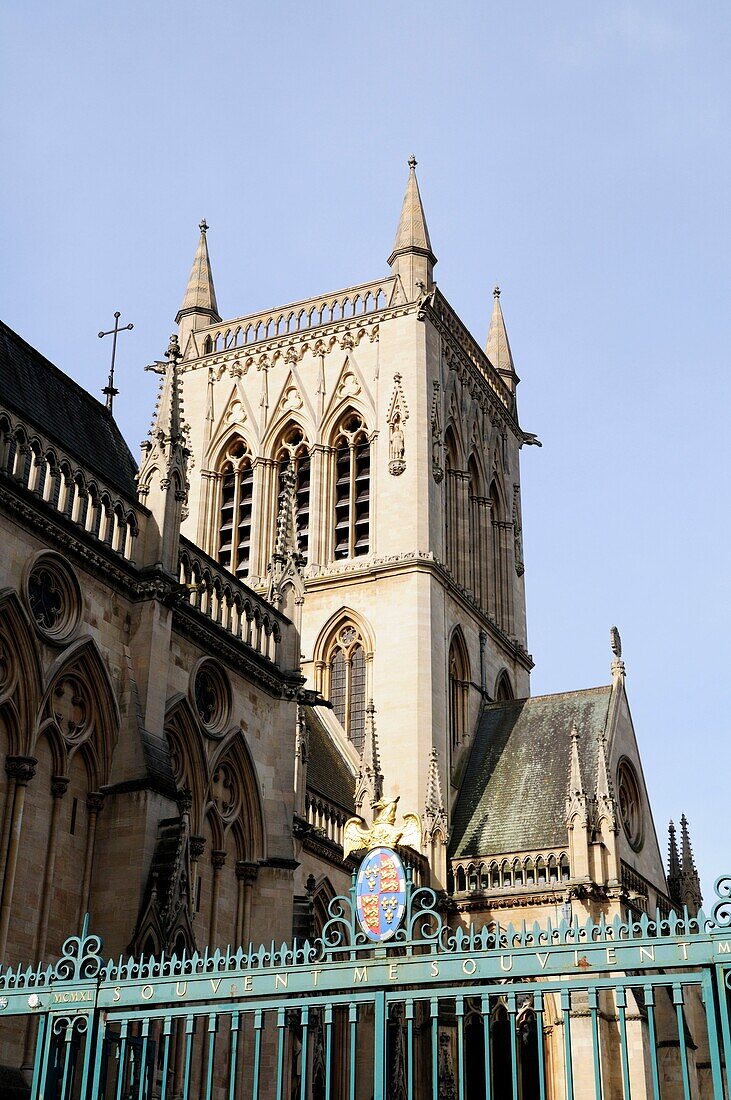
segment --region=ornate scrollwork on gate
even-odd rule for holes
[[[88,913],[83,926],[81,935],[69,937],[63,944],[62,954],[54,969],[54,978],[59,980],[76,981],[86,981],[97,977],[100,973],[102,966],[101,950],[102,942],[98,935],[88,934]]]
[[[722,876],[715,881],[714,889],[717,899],[711,911],[711,922],[721,928],[731,927],[731,876]]]

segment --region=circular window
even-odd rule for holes
[[[197,667],[192,680],[192,692],[194,705],[200,722],[208,733],[214,736],[222,734],[225,730],[230,712],[230,691],[227,679],[217,665],[209,660],[203,660]]]
[[[620,818],[627,838],[631,846],[635,851],[639,851],[643,844],[643,836],[644,830],[638,780],[633,766],[628,760],[624,759],[619,762],[617,773],[617,786]]]
[[[31,564],[26,577],[26,596],[32,619],[37,630],[47,640],[53,642],[66,641],[76,628],[79,620],[81,599],[79,586],[75,576],[69,566],[60,556],[49,553],[40,554]]]

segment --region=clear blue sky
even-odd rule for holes
[[[525,555],[534,694],[591,686],[609,678],[609,626],[616,622],[623,636],[629,694],[663,849],[667,819],[687,813],[708,897],[714,875],[731,870],[729,799],[729,359],[730,17],[725,4],[673,2],[437,3],[150,2],[54,4],[13,0],[5,6],[0,64],[3,128],[1,312],[7,323],[95,393],[104,385],[110,348],[96,336],[118,308],[136,327],[120,341],[118,416],[134,452],[150,421],[154,384],[141,368],[164,351],[185,286],[201,217],[206,216],[220,310],[230,316],[376,277],[385,271],[412,150],[416,152],[440,286],[481,341],[485,337],[493,284],[498,281],[518,372],[521,421],[545,446],[523,451]]]

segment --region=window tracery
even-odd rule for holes
[[[228,445],[220,467],[220,500],[218,538],[218,561],[239,577],[248,576],[250,564],[253,493],[254,481],[252,459],[248,446],[241,437],[237,437]]]
[[[620,818],[628,840],[634,850],[639,851],[643,844],[643,824],[639,786],[635,770],[628,760],[624,759],[619,763],[617,771],[617,789]]]
[[[309,445],[304,431],[299,424],[291,424],[284,432],[275,456],[278,463],[278,498],[285,489],[285,474],[290,464],[294,463],[296,503],[296,521],[300,552],[308,559],[310,519],[310,490],[311,468]]]
[[[42,553],[32,562],[26,581],[26,596],[32,619],[39,632],[48,640],[54,642],[65,641],[76,627],[80,614],[80,590],[75,576],[65,561],[55,554]]]
[[[334,558],[339,559],[366,555],[370,548],[370,442],[364,420],[358,413],[351,411],[343,419],[334,439],[335,457],[334,534]]]
[[[53,691],[53,713],[56,724],[64,738],[71,743],[79,743],[88,734],[91,710],[87,690],[77,677],[65,676],[58,681]]]
[[[328,695],[333,705],[333,711],[358,752],[362,751],[365,732],[366,698],[366,662],[363,638],[355,625],[348,623],[338,630],[328,652],[328,664],[329,676]]]

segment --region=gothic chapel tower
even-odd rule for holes
[[[371,775],[371,789],[382,779],[383,792],[448,830],[450,810],[483,701],[528,696],[531,660],[527,652],[522,552],[519,454],[526,437],[517,422],[515,373],[497,289],[486,349],[472,336],[432,279],[435,262],[413,158],[387,276],[303,301],[221,322],[214,290],[204,222],[186,294],[178,318],[183,359],[180,370],[192,457],[188,515],[182,531],[234,574],[263,591],[276,536],[278,503],[286,467],[294,464],[299,550],[304,557],[304,600],[300,605],[304,675],[334,703],[324,720],[355,774]],[[361,812],[369,818],[374,792],[361,789]]]

